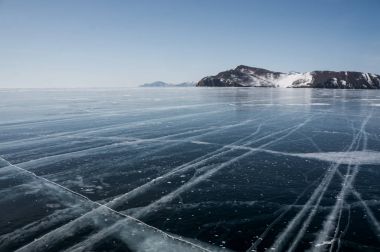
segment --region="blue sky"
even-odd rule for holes
[[[123,0],[67,0],[63,1],[53,0],[0,0],[0,87],[76,87],[133,86],[157,80],[172,82],[197,81],[201,78],[243,64],[281,71],[344,70],[353,70],[380,73],[380,1],[376,0],[267,0],[263,1],[247,0],[140,0],[133,1]]]

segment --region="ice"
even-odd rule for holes
[[[8,165],[8,166],[26,173],[29,176],[34,180],[39,180],[41,183],[41,187],[47,187],[48,190],[51,186],[60,193],[67,193],[72,196],[88,202],[93,205],[94,209],[86,213],[77,219],[82,221],[75,222],[71,221],[68,226],[65,225],[59,228],[60,232],[66,232],[69,234],[75,233],[75,230],[79,228],[83,225],[88,225],[88,221],[92,221],[95,225],[99,225],[99,221],[102,227],[108,225],[108,215],[115,215],[118,217],[124,217],[121,222],[128,222],[120,228],[121,235],[128,233],[125,239],[130,247],[136,247],[136,251],[161,251],[161,247],[166,247],[168,251],[176,251],[180,249],[184,251],[207,251],[198,245],[164,233],[129,216],[117,212],[105,205],[93,201],[87,197],[49,180],[39,176],[31,172],[10,163],[6,160],[2,158],[0,159]],[[51,232],[20,248],[18,251],[37,251],[47,247],[63,237],[62,233],[57,237]],[[44,222],[38,223],[37,232],[39,228],[46,228]],[[51,225],[52,221],[56,222],[58,218],[50,218],[51,220],[44,221]],[[3,239],[6,237],[1,237],[6,244],[10,241]],[[128,232],[123,231],[126,225],[128,228]],[[136,242],[136,239],[141,239],[141,242]],[[105,217],[94,216],[94,214],[100,215]],[[85,219],[90,215],[91,220]],[[50,206],[53,204],[47,204],[46,206]],[[81,246],[78,251],[82,251]],[[59,214],[63,214],[62,210]],[[10,237],[14,239],[14,235]]]
[[[348,152],[334,152],[316,153],[294,154],[290,154],[296,156],[315,159],[332,162],[339,162],[343,164],[362,165],[368,164],[379,165],[380,163],[380,152],[374,151],[352,151]]]
[[[380,207],[378,180],[380,176],[380,111],[375,103],[380,97],[379,91],[301,89],[221,88],[163,89],[61,90],[6,91],[0,94],[0,251],[111,251],[116,250],[131,251],[347,251],[371,249],[380,250]],[[292,77],[308,79],[301,74],[293,73],[283,82],[290,83]]]
[[[340,222],[344,203],[349,192],[352,189],[354,181],[359,171],[359,163],[352,165],[352,163],[349,163],[349,168],[344,178],[342,186],[340,191],[338,195],[333,208],[330,212],[323,224],[323,229],[319,233],[316,238],[314,242],[316,244],[312,251],[320,251],[324,250],[317,244],[321,244],[327,241],[333,229],[336,227],[335,231],[334,240],[337,238],[339,224]],[[367,148],[368,142],[368,138],[367,134],[365,130],[366,126],[372,115],[372,112],[363,122],[360,129],[358,133],[358,138],[356,141],[356,150],[360,147],[359,142],[361,139],[362,143],[362,149],[365,151]]]

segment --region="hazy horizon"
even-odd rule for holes
[[[380,2],[373,0],[360,1],[326,0],[307,2],[299,0],[286,1],[198,1],[176,1],[172,0],[152,1],[38,1],[2,0],[0,4],[0,88],[42,88],[135,87],[142,84],[157,81],[176,83],[191,81],[198,81],[203,77],[236,67],[241,64],[285,72],[292,71],[304,72],[313,70],[358,71],[380,74],[380,22],[377,17]]]

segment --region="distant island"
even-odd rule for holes
[[[234,69],[221,72],[214,76],[209,76],[202,79],[198,82],[196,86],[201,87],[273,87],[296,88],[319,88],[342,89],[380,89],[380,75],[373,74],[369,73],[349,71],[342,71],[338,72],[332,71],[315,71],[302,73],[296,72],[291,72],[287,73],[271,71],[266,69],[251,67],[243,65],[239,65]]]
[[[141,87],[192,87],[196,86],[197,83],[195,82],[185,82],[176,84],[168,83],[161,81],[155,81],[157,82],[147,83],[146,83],[140,86]]]

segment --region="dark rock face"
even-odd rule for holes
[[[311,83],[310,87],[317,88],[322,88],[343,89],[380,89],[380,76],[378,75],[371,74],[359,72],[348,72],[318,71],[312,72],[313,79],[313,83]]]
[[[204,78],[198,82],[197,86],[202,87],[278,87],[301,88],[319,88],[342,89],[380,89],[380,75],[359,72],[345,71],[338,72],[330,71],[316,71],[304,73],[288,73],[276,72],[264,69],[240,65],[234,69],[225,71],[213,76],[209,76]]]
[[[283,73],[270,71],[265,69],[252,67],[242,65],[238,65],[235,69],[221,72],[215,76],[211,76],[203,78],[202,80],[198,82],[197,86],[222,87],[244,87],[251,86],[250,84],[252,80],[252,75],[254,75],[260,79],[261,79],[261,83],[260,81],[256,83],[257,85],[252,86],[265,86],[269,87],[274,86],[274,84],[265,79],[270,75],[277,76],[281,75]],[[259,85],[263,83],[265,85]]]

